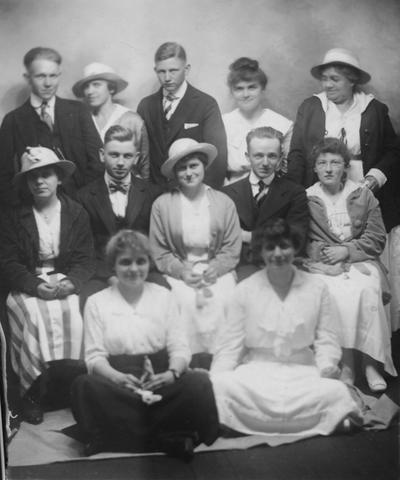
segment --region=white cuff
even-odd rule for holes
[[[386,183],[387,179],[386,175],[380,170],[376,168],[373,168],[369,170],[369,171],[365,176],[365,177],[370,176],[372,176],[377,180],[379,188],[380,188]]]

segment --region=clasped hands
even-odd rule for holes
[[[71,294],[75,292],[75,287],[73,283],[65,278],[52,285],[51,283],[45,282],[40,283],[37,287],[37,296],[45,300],[61,299],[65,298]]]
[[[347,246],[335,245],[333,246],[325,246],[321,248],[321,261],[326,264],[333,265],[337,263],[346,261],[349,256],[349,252]]]
[[[115,377],[114,382],[120,386],[126,388],[130,390],[136,391],[139,389],[144,390],[155,391],[162,387],[174,383],[175,379],[173,372],[168,370],[161,373],[148,375],[148,374],[143,375],[140,379],[132,374],[119,372],[117,377]]]
[[[193,270],[192,266],[189,266],[182,271],[181,278],[185,284],[193,288],[200,288],[204,286],[216,283],[218,276],[216,269],[211,264],[201,273],[197,272]]]

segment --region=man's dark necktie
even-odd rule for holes
[[[53,122],[51,117],[47,110],[48,104],[46,101],[43,101],[40,107],[40,119],[49,127],[50,131],[53,131]]]
[[[258,206],[264,196],[263,193],[265,189],[265,185],[266,186],[262,180],[259,180],[258,185],[258,191],[254,197],[254,198],[256,202]]]
[[[172,102],[178,98],[179,97],[176,97],[172,94],[169,93],[164,97],[166,101],[164,107],[164,114],[167,120],[168,119],[169,119],[172,114],[173,113],[170,114],[172,107]]]
[[[115,182],[110,182],[108,186],[111,193],[120,192],[124,194],[127,194],[129,187],[129,186],[130,185],[121,183]]]

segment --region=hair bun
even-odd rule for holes
[[[259,64],[257,60],[251,59],[247,57],[240,57],[232,63],[229,67],[230,71],[242,70],[243,69],[254,71],[257,71],[259,68]]]

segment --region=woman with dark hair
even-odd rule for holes
[[[212,144],[201,143],[189,138],[183,138],[175,141],[169,149],[169,157],[162,166],[161,171],[167,178],[176,181],[178,187],[156,198],[152,208],[150,226],[150,241],[156,265],[161,273],[165,274],[177,298],[189,339],[192,354],[207,353],[202,357],[208,361],[201,366],[206,367],[215,346],[215,335],[218,328],[225,320],[225,310],[230,294],[236,282],[234,269],[239,261],[241,246],[241,233],[239,221],[234,203],[228,196],[204,184],[205,171],[217,157],[217,150]]]
[[[342,356],[335,329],[335,320],[329,293],[325,284],[310,274],[296,269],[292,262],[300,244],[300,239],[283,219],[276,219],[269,222],[258,239],[261,243],[260,251],[266,267],[239,283],[233,293],[226,322],[221,330],[211,370],[211,376],[221,425],[242,433],[264,435],[270,445],[290,442],[316,435],[328,435],[344,422],[348,425],[351,418],[357,421],[359,414],[358,407],[352,399],[346,385],[336,379],[339,375],[338,363]]]
[[[148,238],[143,234],[130,230],[122,230],[111,238],[106,248],[106,256],[110,267],[114,270],[117,280],[112,286],[89,297],[85,309],[85,358],[89,373],[76,379],[72,387],[72,410],[85,441],[85,455],[91,455],[105,450],[134,451],[161,450],[188,460],[193,456],[193,447],[202,442],[210,444],[217,438],[218,422],[211,384],[207,374],[200,372],[186,372],[191,355],[176,303],[171,291],[164,287],[146,281],[150,264],[150,251]]]
[[[79,309],[78,294],[83,284],[90,278],[94,271],[93,241],[86,211],[78,204],[67,197],[58,194],[57,190],[62,181],[74,171],[75,165],[67,160],[60,160],[52,150],[42,147],[28,147],[21,160],[22,168],[15,178],[16,185],[20,191],[29,190],[29,198],[17,209],[2,213],[0,235],[0,271],[10,291],[7,300],[7,308],[11,338],[10,349],[12,366],[19,378],[24,421],[39,424],[43,418],[41,403],[44,372],[48,375],[52,370],[61,374],[66,363],[59,362],[68,359],[68,366],[83,370],[78,361],[82,356],[82,319]]]
[[[379,257],[384,248],[386,240],[385,230],[378,202],[370,190],[364,186],[359,185],[346,177],[350,168],[351,156],[344,143],[335,138],[326,138],[316,145],[311,154],[319,181],[307,189],[307,193],[311,219],[307,252],[312,261],[305,264],[311,272],[318,273],[328,286],[330,292],[335,299],[338,307],[340,323],[341,344],[344,349],[343,360],[343,379],[352,383],[354,379],[354,349],[363,353],[363,368],[369,388],[374,392],[385,390],[387,384],[378,371],[383,366],[386,371],[392,375],[397,375],[391,356],[390,331],[382,300],[382,289],[384,296],[389,290],[385,273],[379,261]]]
[[[267,82],[267,76],[259,66],[258,61],[242,56],[230,65],[227,82],[236,105],[234,110],[223,115],[223,119],[227,135],[228,153],[228,171],[226,183],[231,183],[246,176],[250,170],[250,165],[245,155],[246,149],[246,136],[249,131],[258,127],[269,126],[281,132],[283,136],[282,148],[284,161],[283,165],[285,165],[290,143],[293,122],[270,109],[264,107],[265,93]]]

